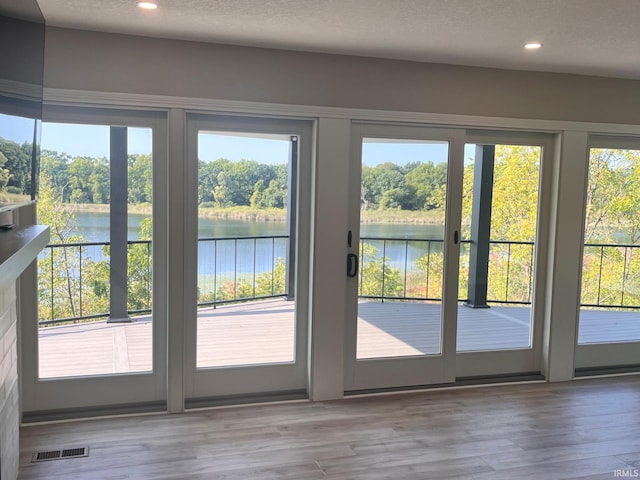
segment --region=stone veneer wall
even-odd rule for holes
[[[19,458],[19,399],[17,345],[16,289],[14,285],[0,292],[0,480],[14,480],[18,478]]]

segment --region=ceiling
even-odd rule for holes
[[[159,8],[153,11],[137,9],[135,0],[37,0],[48,25],[73,28],[198,41],[431,62],[525,70],[561,72],[640,79],[640,0],[157,0]],[[538,51],[526,51],[522,46],[529,41],[540,41],[544,46]]]

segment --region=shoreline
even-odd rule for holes
[[[361,212],[361,224],[405,224],[428,225],[439,225],[443,223],[441,211],[410,211],[388,210],[370,210]],[[199,208],[198,217],[203,218],[213,218],[230,220],[264,222],[286,222],[287,212],[283,209],[256,209],[244,206],[237,206],[225,208]],[[63,204],[73,212],[94,213],[108,213],[110,206],[106,204],[69,204]],[[128,213],[133,214],[152,215],[152,206],[147,204],[139,205],[128,204]]]

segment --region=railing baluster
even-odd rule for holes
[[[365,264],[364,253],[364,240],[361,238],[359,242],[359,255],[361,264],[359,270],[359,281],[360,285],[359,292],[361,296],[363,292],[363,279],[364,275],[362,273]]]
[[[408,247],[409,241],[408,239],[405,243],[405,250],[404,271],[404,275],[403,296],[407,298],[407,280],[408,258]]]
[[[54,252],[53,247],[50,247],[51,257],[51,318],[52,322],[55,318],[54,305],[54,290],[55,292],[54,283]]]
[[[510,268],[511,248],[511,243],[509,243],[508,246],[507,268],[506,278],[505,295],[505,301],[508,301],[509,284]]]
[[[627,264],[627,253],[628,247],[624,247],[624,261],[622,278],[621,299],[621,305],[624,305],[625,287],[626,280]]]
[[[257,296],[256,295],[256,265],[257,245],[257,239],[254,238],[253,243],[254,243],[253,250],[253,297]]]
[[[386,252],[386,240],[383,240],[383,245],[382,266],[382,287],[381,298],[381,302],[384,303],[385,293],[385,274]]]
[[[147,302],[147,308],[151,309],[152,305],[151,298],[151,241],[147,245]]]
[[[530,303],[532,299],[532,294],[533,272],[533,268],[534,250],[534,246],[533,243],[530,247],[530,257],[528,277],[528,284],[527,301]]]
[[[275,273],[275,238],[276,237],[272,238],[272,259],[271,280],[271,293],[272,297],[274,295]]]
[[[426,241],[427,245],[427,254],[426,275],[426,286],[425,299],[429,299],[429,284],[430,272],[431,250],[431,242],[432,241],[428,240]]]
[[[213,265],[214,285],[214,309],[217,302],[217,240],[213,240],[214,253],[213,256]]]
[[[602,245],[600,249],[600,259],[598,284],[597,299],[597,305],[601,305],[600,304],[601,284],[602,276],[603,252],[604,254],[604,245]]]
[[[80,246],[79,249],[79,309],[80,315],[82,318],[83,314],[83,302],[82,289],[83,291],[82,284],[82,246]]]
[[[234,300],[237,299],[237,239],[234,239]]]

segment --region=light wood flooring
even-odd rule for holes
[[[213,367],[288,362],[294,360],[294,303],[282,300],[272,300],[204,309],[198,311],[197,367]],[[45,378],[150,371],[152,355],[152,323],[149,316],[136,318],[131,324],[108,324],[103,321],[67,326],[43,328],[39,330],[39,355],[40,377]],[[369,358],[436,354],[440,353],[440,305],[411,302],[362,302],[359,304],[357,354],[360,359]],[[529,346],[531,308],[495,306],[488,309],[471,309],[461,305],[458,309],[458,351],[464,351],[524,348]],[[640,313],[585,310],[581,312],[579,337],[580,343],[640,340]]]
[[[412,480],[439,479],[511,480],[610,479],[636,476],[640,465],[640,376],[628,376],[549,384],[542,383],[456,389],[356,398],[330,402],[278,404],[218,409],[174,415],[141,416],[22,427],[21,432],[21,480],[153,479],[196,480],[320,480]],[[31,464],[33,450],[89,445],[90,457]]]

